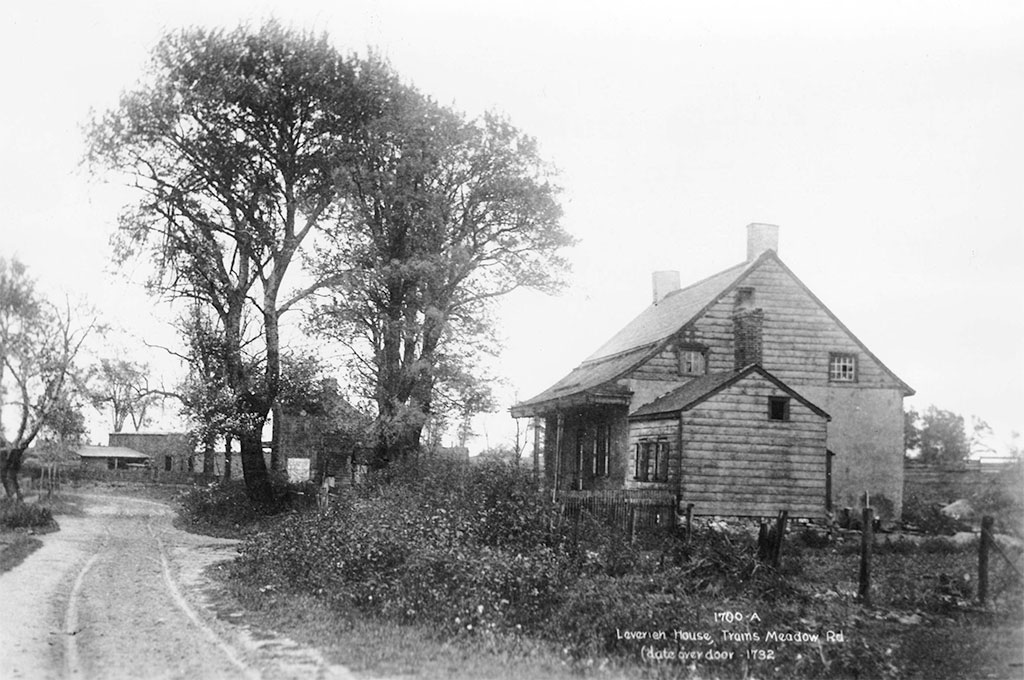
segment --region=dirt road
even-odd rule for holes
[[[328,665],[318,653],[265,631],[253,631],[240,622],[241,614],[225,610],[215,584],[202,575],[205,566],[233,557],[235,541],[197,536],[175,529],[171,524],[173,514],[168,505],[124,496],[79,495],[84,516],[59,518],[62,531],[42,537],[45,545],[10,572],[0,575],[0,677],[33,680],[44,678],[119,679],[177,678],[202,679],[351,678],[345,668]]]

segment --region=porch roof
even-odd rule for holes
[[[614,382],[648,353],[649,348],[642,348],[604,360],[582,364],[552,386],[536,396],[513,406],[511,410],[513,417],[528,417],[538,415],[563,407],[594,403],[615,403],[628,404],[632,393],[626,388]]]

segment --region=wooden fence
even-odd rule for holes
[[[637,531],[641,531],[673,527],[676,523],[677,500],[674,494],[660,490],[602,490],[580,491],[566,490],[558,493],[557,498],[567,519],[578,522],[585,513],[607,524],[621,529],[631,535]]]

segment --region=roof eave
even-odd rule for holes
[[[601,405],[621,405],[628,406],[632,397],[632,392],[617,394],[604,394],[597,392],[583,391],[576,393],[535,403],[523,403],[512,406],[510,412],[513,418],[536,417],[559,411],[586,406]]]

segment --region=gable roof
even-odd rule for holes
[[[753,263],[741,263],[684,288],[671,292],[658,302],[649,306],[584,361],[584,364],[658,342],[674,334],[683,325],[696,316],[709,304],[730,288],[737,279],[761,259]]]
[[[914,395],[914,390],[885,366],[781,260],[775,251],[768,249],[753,261],[741,263],[667,295],[658,302],[650,305],[568,375],[540,394],[516,405],[511,409],[513,417],[537,415],[539,405],[549,402],[565,405],[587,403],[579,394],[600,387],[604,390],[622,388],[604,384],[618,379],[661,350],[673,336],[695,320],[720,299],[742,283],[748,275],[768,260],[774,261],[851,339],[870,358],[901,387],[906,396]]]
[[[831,421],[831,416],[760,366],[753,363],[739,371],[708,374],[691,380],[681,387],[668,393],[649,403],[642,406],[630,415],[630,419],[639,419],[689,410],[709,398],[755,373],[766,379],[814,412],[819,416]]]

